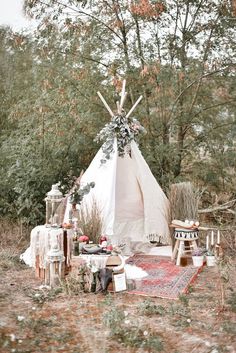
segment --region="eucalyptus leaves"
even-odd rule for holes
[[[84,196],[90,192],[91,188],[94,188],[95,184],[94,182],[91,182],[82,187],[79,186],[81,185],[77,185],[73,190],[70,195],[70,199],[69,197],[70,203],[75,204],[81,204],[82,201]]]
[[[114,140],[116,137],[117,141],[118,154],[121,158],[125,155],[127,146],[129,145],[132,140],[136,140],[139,135],[146,133],[145,129],[139,122],[136,118],[127,118],[124,112],[123,114],[116,115],[112,118],[110,123],[106,124],[104,128],[99,132],[95,140],[96,142],[103,141],[102,150],[104,154],[101,163],[106,163],[106,161],[110,159],[112,154],[114,153]]]

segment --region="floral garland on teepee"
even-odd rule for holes
[[[113,116],[110,123],[106,124],[104,128],[99,132],[95,139],[96,143],[97,142],[103,141],[102,150],[104,155],[101,161],[102,164],[106,163],[106,161],[110,159],[112,154],[114,153],[114,139],[117,138],[117,144],[118,154],[120,157],[124,157],[127,147],[133,139],[136,141],[140,134],[146,133],[145,129],[136,118],[130,118],[132,117],[127,118],[125,112],[114,116]]]

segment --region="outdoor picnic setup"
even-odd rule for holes
[[[60,183],[53,184],[45,199],[46,216],[44,225],[39,225],[32,229],[29,248],[20,256],[24,262],[35,269],[35,276],[49,287],[59,286],[71,274],[77,276],[78,284],[85,292],[104,293],[114,293],[123,292],[128,294],[171,299],[177,299],[188,291],[189,286],[195,281],[200,271],[204,271],[204,266],[215,266],[217,260],[222,256],[221,237],[219,229],[201,225],[198,218],[198,194],[189,181],[172,184],[167,197],[156,180],[142,155],[137,143],[139,137],[146,131],[136,118],[132,118],[133,112],[142,99],[141,95],[128,112],[125,111],[126,89],[126,80],[123,81],[120,98],[116,103],[116,110],[113,111],[101,93],[97,92],[112,120],[99,132],[96,139],[104,142],[86,171],[81,173],[69,193],[64,196],[60,188]],[[88,223],[94,223],[93,227],[88,228]]]
[[[0,0],[0,284],[0,353],[236,353],[236,93],[235,75],[236,71],[236,0]]]

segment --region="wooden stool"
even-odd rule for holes
[[[180,266],[180,261],[182,256],[190,251],[191,254],[192,250],[197,249],[197,244],[196,240],[198,239],[198,229],[187,229],[175,228],[174,235],[176,241],[172,255],[172,262],[175,258],[177,254],[177,256],[176,265]],[[189,246],[188,244],[189,249],[186,249],[185,242],[188,242]]]

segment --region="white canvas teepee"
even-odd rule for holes
[[[132,138],[128,145],[128,148],[124,150],[121,157],[119,151],[119,142],[115,136],[112,143],[112,152],[104,164],[100,162],[104,159],[104,144],[96,155],[88,168],[82,176],[81,181],[81,185],[95,181],[95,187],[84,198],[80,207],[89,209],[95,201],[101,213],[103,224],[103,234],[108,236],[113,244],[119,244],[123,242],[128,238],[132,241],[140,241],[145,242],[149,239],[155,239],[159,240],[164,244],[170,244],[169,226],[169,201],[153,176],[136,143]],[[124,85],[122,91],[121,102],[117,104],[118,111],[120,115],[125,96]],[[113,118],[115,117],[111,110],[104,99],[99,92],[99,95]],[[68,222],[70,205],[68,202],[65,215],[65,222]],[[127,115],[125,115],[125,120],[141,99],[141,96]]]

